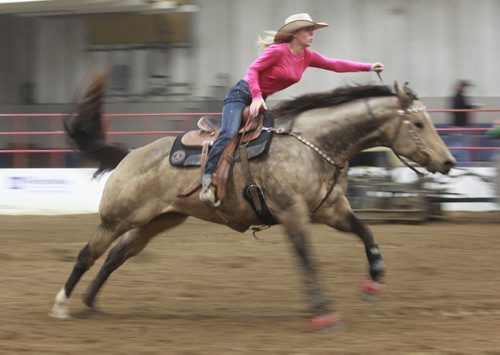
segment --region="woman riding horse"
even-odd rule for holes
[[[308,245],[308,236],[311,223],[320,223],[344,232],[352,232],[362,241],[367,258],[369,279],[362,286],[362,291],[370,293],[380,287],[385,269],[381,253],[368,226],[355,215],[346,197],[348,161],[364,149],[379,146],[391,147],[395,153],[414,161],[432,172],[448,173],[456,162],[437,132],[424,106],[409,88],[396,85],[394,92],[385,86],[370,85],[366,86],[339,88],[331,92],[305,95],[280,105],[272,112],[276,125],[273,136],[266,154],[248,162],[254,181],[258,183],[275,220],[282,225],[300,261],[303,273],[307,299],[312,315],[311,326],[316,330],[336,325],[338,316],[320,284],[318,271]],[[87,92],[78,112],[68,120],[65,128],[80,150],[100,163],[99,172],[115,169],[107,181],[100,203],[97,229],[81,251],[65,284],[56,296],[51,315],[58,318],[68,318],[70,297],[81,277],[110,246],[116,240],[99,272],[91,283],[84,297],[85,304],[93,308],[98,293],[110,275],[128,259],[141,252],[155,236],[184,222],[188,216],[216,223],[229,225],[228,221],[246,228],[262,223],[242,194],[246,186],[242,163],[236,163],[228,180],[226,197],[217,210],[202,203],[195,194],[182,199],[177,196],[199,180],[199,169],[195,167],[179,167],[170,165],[169,157],[176,137],[164,137],[140,148],[129,150],[106,143],[101,109],[105,83],[103,77],[97,77]],[[222,219],[218,212],[225,213]]]
[[[338,72],[383,71],[384,67],[380,62],[372,64],[327,58],[315,51],[308,49],[314,40],[314,30],[329,26],[324,22],[315,23],[307,13],[298,13],[290,16],[285,20],[285,24],[277,31],[275,35],[262,41],[261,46],[266,48],[263,54],[252,63],[248,68],[246,76],[231,88],[224,101],[221,132],[210,150],[202,179],[202,188],[199,195],[200,200],[216,208],[219,204],[211,187],[212,178],[222,153],[229,142],[237,134],[241,121],[241,115],[244,108],[250,104],[250,116],[255,118],[261,110],[268,110],[264,99],[270,95],[286,88],[299,81],[307,67],[315,67]]]

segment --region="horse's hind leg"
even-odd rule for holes
[[[125,230],[117,228],[108,228],[101,223],[92,237],[82,250],[80,251],[73,269],[66,283],[56,296],[54,304],[52,309],[51,316],[57,318],[69,318],[69,298],[74,288],[83,275],[105,251],[115,239],[125,232]]]
[[[109,252],[106,260],[97,275],[92,282],[87,291],[84,295],[83,300],[88,307],[93,308],[97,294],[105,282],[114,271],[123,264],[126,260],[142,251],[152,238],[161,232],[167,229],[175,226],[183,222],[188,217],[178,214],[161,215],[146,225],[130,231],[120,239],[114,247]]]

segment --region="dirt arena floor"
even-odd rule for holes
[[[102,258],[84,277],[74,292],[71,307],[73,318],[65,321],[53,319],[48,316],[55,295],[67,278],[77,254],[92,232],[96,221],[96,215],[76,216],[0,216],[0,353],[72,354],[77,353],[102,354],[461,354],[500,354],[500,222],[434,222],[420,225],[388,224],[371,225],[386,261],[388,271],[384,293],[375,304],[359,298],[357,282],[365,273],[366,263],[363,248],[356,238],[321,226],[312,228],[313,251],[321,268],[321,281],[346,321],[343,329],[324,333],[313,333],[308,330],[308,316],[295,257],[279,226],[263,232],[256,241],[249,232],[244,234],[234,233],[227,228],[191,219],[181,226],[154,239],[144,252],[128,262],[110,278],[98,300],[98,304],[104,313],[88,313],[79,298],[102,263]]]

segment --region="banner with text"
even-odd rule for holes
[[[97,213],[104,186],[109,174],[93,180],[94,169],[0,169],[0,214],[64,214]],[[430,186],[434,184],[437,188],[445,190],[452,195],[464,197],[496,197],[496,168],[470,168],[460,170],[453,170],[451,176],[433,175],[434,181]],[[394,182],[409,182],[416,179],[416,175],[410,170],[406,168],[400,168],[389,170],[381,168],[350,168],[349,175],[390,174]],[[441,208],[446,211],[492,211],[499,210],[499,205],[495,203],[444,203]]]

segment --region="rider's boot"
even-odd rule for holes
[[[206,204],[212,207],[217,207],[221,204],[220,200],[217,200],[215,196],[214,189],[211,185],[212,178],[212,174],[203,174],[201,183],[202,185],[201,190],[199,194],[199,199]]]

